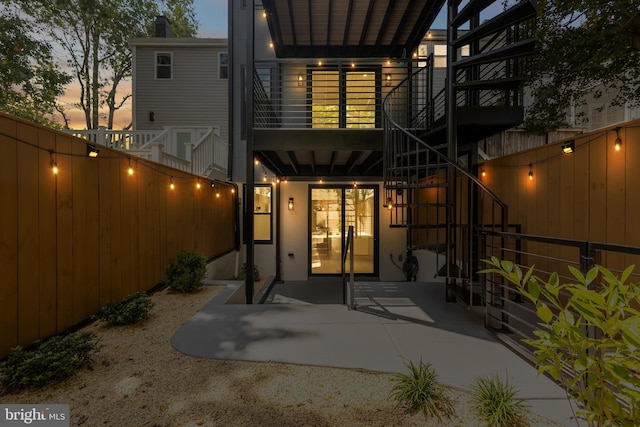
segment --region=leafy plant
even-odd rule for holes
[[[542,328],[534,332],[537,338],[524,341],[533,346],[539,373],[547,373],[562,384],[565,389],[581,406],[578,416],[593,426],[638,426],[640,422],[640,284],[626,284],[635,266],[627,267],[619,278],[603,266],[595,266],[584,275],[574,267],[568,267],[577,282],[561,284],[557,273],[553,273],[547,282],[533,275],[534,266],[524,274],[516,264],[493,257],[487,262],[492,268],[482,271],[486,273],[496,273],[515,284],[523,295],[534,304]]]
[[[246,280],[247,272],[247,264],[243,263],[241,267],[239,275],[234,277],[233,280],[242,280],[242,281]],[[258,268],[255,264],[253,270],[253,276],[254,282],[260,281],[261,279],[260,273]]]
[[[192,292],[198,289],[202,286],[202,281],[205,277],[206,273],[206,259],[201,255],[195,252],[182,250],[177,253],[177,261],[171,260],[169,266],[166,271],[166,284],[173,290],[178,292],[187,293]]]
[[[107,321],[110,325],[129,325],[141,322],[147,318],[149,312],[153,305],[148,295],[144,292],[138,292],[129,296],[124,300],[106,305],[96,316],[100,319]]]
[[[441,422],[443,416],[449,417],[455,413],[451,399],[448,394],[446,386],[439,382],[435,371],[430,363],[426,363],[421,360],[417,366],[411,361],[405,364],[410,372],[406,374],[398,374],[394,380],[396,383],[390,394],[390,398],[396,400],[398,407],[402,408],[407,414],[414,414],[421,411],[426,418],[435,417]]]
[[[498,375],[488,377],[480,377],[476,378],[472,386],[473,394],[472,400],[475,410],[486,423],[491,427],[510,427],[523,426],[527,425],[526,418],[529,412],[528,406],[524,404],[523,400],[515,396],[519,393],[518,389],[508,383],[508,379],[503,381]]]
[[[69,377],[91,360],[91,353],[99,348],[95,334],[88,332],[79,332],[63,336],[55,336],[26,349],[19,347],[14,348],[5,360],[0,363],[0,382],[7,391],[41,386],[53,380],[59,380]]]

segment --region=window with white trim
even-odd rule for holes
[[[172,79],[172,53],[168,52],[157,52],[155,56],[156,60],[155,75],[156,79]]]

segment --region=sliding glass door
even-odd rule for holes
[[[377,194],[377,187],[321,186],[323,187],[310,187],[309,231],[309,240],[310,262],[309,271],[311,275],[322,274],[342,274],[342,256],[344,242],[349,226],[354,226],[354,259],[355,273],[360,274],[373,275],[377,274]]]

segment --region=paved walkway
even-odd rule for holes
[[[510,383],[517,386],[536,412],[567,425],[572,425],[570,407],[561,388],[544,376],[538,376],[535,369],[499,342],[483,325],[482,315],[459,304],[445,304],[443,284],[360,282],[356,284],[357,310],[348,311],[344,305],[332,303],[340,286],[317,284],[315,290],[303,284],[276,284],[264,305],[224,305],[221,298],[215,298],[178,330],[172,339],[173,346],[183,353],[199,357],[239,360],[266,361],[372,370],[386,372],[407,372],[404,363],[408,360],[430,362],[444,383],[468,389],[476,376],[493,374],[508,375]]]

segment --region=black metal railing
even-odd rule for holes
[[[404,79],[420,63],[401,59],[360,59],[355,60],[339,59],[326,59],[320,60],[308,59],[255,61],[254,80],[253,86],[255,103],[254,128],[308,128],[319,129],[334,128],[359,129],[382,128],[381,109],[382,100],[396,84]],[[423,120],[426,111],[422,111],[416,120]]]

